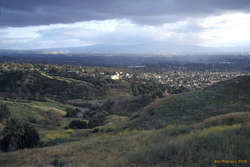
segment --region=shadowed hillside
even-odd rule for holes
[[[62,100],[69,99],[90,98],[104,95],[106,90],[101,87],[98,87],[89,82],[76,80],[69,78],[56,77],[48,75],[44,73],[35,71],[31,72],[13,71],[8,72],[2,72],[0,75],[0,92],[2,96],[11,97],[18,97],[35,99],[39,100],[43,100],[47,97],[48,98],[58,99]]]

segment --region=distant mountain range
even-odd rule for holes
[[[201,64],[213,65],[213,68],[217,67],[217,69],[226,69],[231,71],[234,70],[245,70],[249,71],[250,61],[250,57],[248,53],[238,54],[240,53],[229,54],[223,53],[225,54],[190,54],[186,55],[179,53],[172,54],[154,53],[150,54],[150,52],[140,53],[133,53],[132,49],[136,50],[143,46],[138,45],[136,49],[131,46],[119,46],[113,47],[105,45],[97,45],[95,46],[68,48],[41,49],[37,50],[0,50],[0,62],[12,61],[21,62],[43,63],[52,64],[70,64],[92,66],[121,66],[125,67],[132,66],[147,66],[156,65],[160,66],[173,65],[181,66],[189,64],[186,68],[192,67],[198,67],[197,64]],[[126,53],[120,53],[119,50],[124,50],[124,48],[130,49],[130,53],[128,49]],[[159,48],[164,46],[158,46]],[[195,66],[192,63],[196,64]]]
[[[89,54],[144,54],[171,55],[188,55],[186,54],[191,55],[222,54],[249,54],[250,52],[246,52],[247,48],[248,47],[239,49],[240,48],[232,48],[224,47],[218,48],[210,47],[206,47],[191,45],[176,45],[171,43],[167,44],[157,43],[151,44],[153,43],[150,43],[146,44],[136,44],[126,45],[116,44],[118,45],[112,44],[99,44],[88,46],[76,47],[54,48],[26,50],[1,50],[0,48],[0,52],[4,52],[27,53],[39,53],[48,54],[84,54],[82,53]],[[241,51],[244,50],[244,52]]]

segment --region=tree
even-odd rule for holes
[[[66,109],[66,113],[65,117],[77,117],[77,114],[81,111],[77,108],[72,109],[74,108],[68,108]]]
[[[74,120],[71,122],[70,123],[68,127],[72,129],[87,129],[88,127],[88,126],[87,122],[79,120]]]
[[[1,149],[4,151],[14,151],[20,149],[27,148],[31,148],[35,147],[39,144],[40,138],[38,133],[34,127],[28,123],[24,121],[20,120],[16,118],[10,118],[7,122],[7,123],[3,131],[3,138],[0,142]]]
[[[6,104],[0,104],[0,122],[4,119],[9,117],[10,116],[10,112]]]

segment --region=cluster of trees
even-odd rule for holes
[[[6,104],[0,104],[0,123],[5,119],[9,117],[10,116],[10,112]]]
[[[76,129],[89,129],[94,128],[98,126],[104,125],[104,123],[105,119],[108,114],[108,113],[102,110],[98,107],[92,107],[88,110],[84,111],[84,112],[77,108],[69,108],[65,111],[67,112],[65,116],[65,117],[78,118],[82,120],[74,120],[69,124],[67,128]]]
[[[35,128],[29,123],[26,121],[19,119],[15,117],[11,116],[10,112],[6,104],[1,104],[0,107],[0,118],[1,118],[0,122],[3,122],[4,119],[5,128],[0,133],[0,149],[3,151],[14,151],[20,149],[27,148],[31,148],[35,147],[39,145],[40,139],[39,135]]]
[[[153,81],[149,81],[145,82],[137,81],[136,83],[136,81],[131,84],[131,91],[134,96],[145,95],[151,95],[155,97],[163,97],[166,90],[167,90],[165,86],[159,83]]]
[[[87,129],[88,127],[88,123],[85,121],[77,120],[73,120],[73,122],[72,120],[68,126],[68,128],[73,129]]]
[[[0,142],[1,150],[6,151],[14,151],[20,149],[27,148],[31,148],[35,147],[39,145],[40,139],[39,135],[35,128],[30,124],[24,121],[20,120],[16,118],[9,118],[7,122],[5,127],[3,130],[3,137]]]
[[[133,81],[131,85],[131,91],[134,96],[145,95],[150,95],[153,97],[164,97],[167,93],[170,94],[177,94],[182,93],[186,91],[187,91],[187,89],[183,87],[172,87],[166,84],[162,84],[158,82],[152,81]]]

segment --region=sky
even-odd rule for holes
[[[0,49],[19,49],[24,50],[51,48],[87,47],[104,46],[109,47],[112,53],[112,47],[119,47],[121,52],[126,52],[128,47],[135,48],[130,52],[175,53],[199,53],[212,52],[210,53],[250,52],[250,0],[159,0],[155,1],[149,0],[51,0],[0,0]]]

